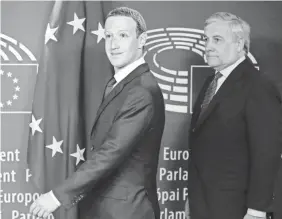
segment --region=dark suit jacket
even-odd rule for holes
[[[270,211],[273,200],[274,183],[280,161],[282,137],[282,121],[281,100],[279,92],[272,82],[265,75],[260,72],[246,59],[235,68],[220,88],[202,116],[198,118],[206,89],[212,78],[208,78],[195,104],[191,124],[189,149],[190,153],[189,170],[195,167],[197,174],[189,174],[189,179],[191,183],[194,177],[198,177],[206,191],[208,189],[229,190],[243,192],[246,194],[246,207],[263,211]],[[189,193],[199,185],[190,183]],[[190,203],[194,201],[190,199]]]
[[[274,215],[274,219],[282,219],[282,160],[281,158],[280,168],[278,172],[278,175],[275,186],[274,201],[273,209]],[[281,157],[282,159],[282,155],[281,153]]]
[[[64,206],[68,208],[76,204],[81,200],[80,205],[81,219],[159,219],[160,212],[158,203],[156,187],[156,178],[159,152],[164,126],[165,117],[164,112],[164,103],[161,91],[154,77],[150,72],[147,64],[142,64],[132,72],[111,91],[102,103],[97,113],[96,120],[93,127],[91,136],[93,148],[88,149],[88,154],[86,162],[81,165],[75,173],[71,176],[60,186],[53,190],[55,195]]]

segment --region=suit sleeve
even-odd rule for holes
[[[63,184],[53,190],[54,194],[62,204],[64,206],[68,208],[74,205],[84,197],[86,193],[95,187],[95,185],[110,174],[122,164],[135,148],[142,137],[149,129],[152,119],[154,113],[153,108],[152,99],[148,91],[138,87],[130,90],[128,95],[113,124],[107,135],[106,139],[102,145],[97,150],[93,151],[91,158],[86,160],[72,176],[65,180]]]
[[[247,207],[257,210],[267,212],[273,200],[274,185],[280,161],[282,140],[282,114],[281,101],[279,93],[275,86],[269,81],[265,79],[265,80],[255,83],[250,92],[249,100],[247,100],[246,111],[247,131],[249,146],[250,163],[249,176],[249,182],[247,194]]]

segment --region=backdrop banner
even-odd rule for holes
[[[112,9],[118,6],[127,6],[138,10],[147,22],[148,38],[145,48],[145,58],[161,89],[165,100],[166,122],[159,159],[159,167],[157,176],[159,201],[161,209],[160,219],[184,219],[184,205],[188,195],[187,183],[188,177],[188,133],[193,105],[206,77],[213,73],[204,60],[204,21],[215,12],[226,11],[239,16],[251,25],[251,47],[248,56],[255,66],[273,78],[282,93],[282,30],[281,26],[282,16],[282,2],[198,2],[170,1],[160,2],[156,1],[80,2],[64,2],[56,8],[56,3],[51,1],[3,1],[1,5],[1,32],[0,36],[1,80],[1,147],[0,158],[1,164],[0,189],[1,219],[27,219],[32,217],[28,212],[30,205],[42,192],[46,192],[74,171],[83,161],[83,156],[78,156],[79,149],[82,154],[83,148],[89,147],[89,133],[102,97],[104,87],[113,70],[105,57],[103,32],[105,15]],[[49,218],[62,219],[78,219],[74,210],[71,217],[59,212]],[[68,153],[68,155],[54,149],[54,144],[60,144],[60,140]],[[276,200],[282,207],[282,184],[276,196]],[[282,181],[282,168],[279,174]],[[78,122],[80,126],[73,126]],[[28,159],[31,165],[26,164]],[[36,178],[37,184],[33,183]]]

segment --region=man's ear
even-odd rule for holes
[[[240,52],[244,50],[244,39],[242,38],[238,38],[237,41],[237,47],[238,45],[237,49],[239,53]]]
[[[139,39],[139,47],[137,48],[141,49],[145,46],[147,38],[147,33],[146,32],[142,32],[144,33],[140,34]]]

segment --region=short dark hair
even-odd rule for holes
[[[126,7],[118,7],[109,12],[106,18],[106,19],[110,17],[117,16],[123,16],[130,17],[135,21],[137,25],[136,32],[137,37],[139,37],[142,33],[147,31],[147,29],[145,21],[141,14],[136,10]]]

